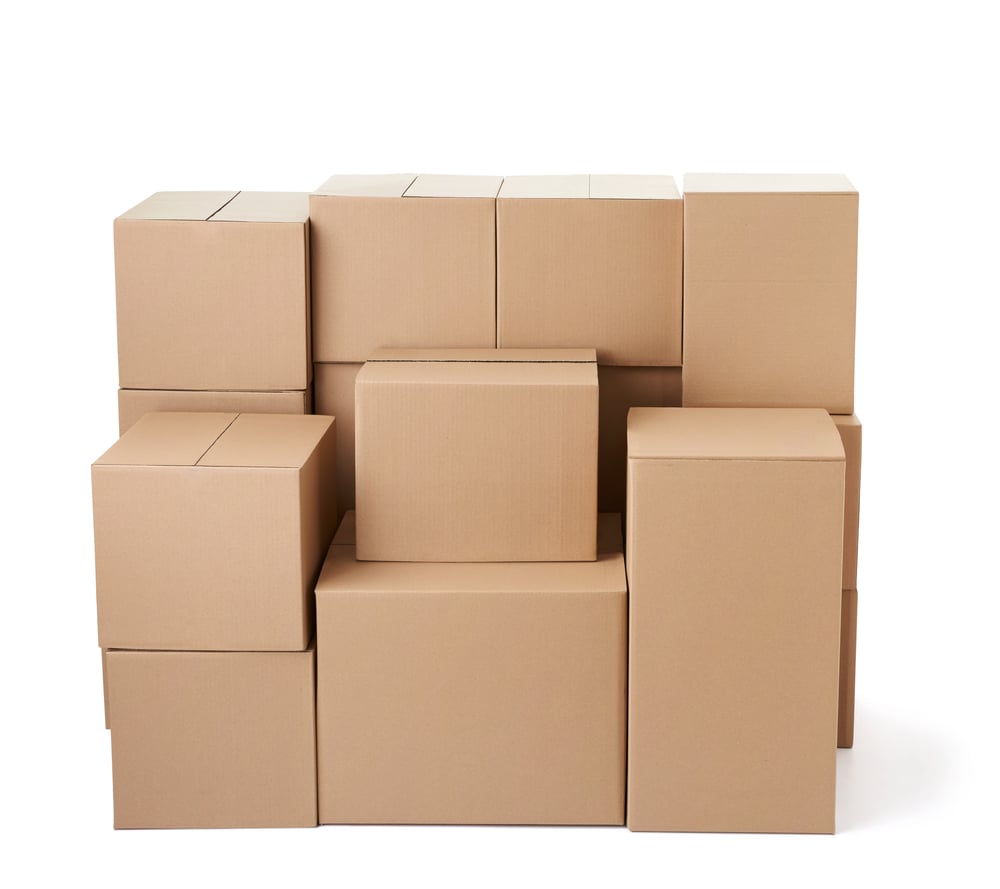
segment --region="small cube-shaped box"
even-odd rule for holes
[[[315,734],[315,648],[299,652],[107,651],[106,662],[116,828],[188,828],[305,827],[317,825]]]
[[[684,180],[684,406],[789,407],[824,408],[835,414],[850,414],[853,409],[858,209],[858,192],[842,175],[760,175],[688,174]]]
[[[259,651],[304,649],[313,634],[313,585],[336,525],[334,421],[332,417],[225,413],[148,413],[92,466],[99,643],[102,648]]]
[[[269,391],[306,389],[311,377],[310,332],[308,195],[302,193],[229,192],[159,192],[115,220],[114,226],[120,387],[124,388]]]
[[[683,203],[672,176],[581,175],[577,176],[518,176],[506,178],[497,200],[497,296],[498,346],[516,348],[595,347],[600,365],[671,366],[681,365],[683,226]]]
[[[320,823],[621,824],[624,816],[626,642],[627,598],[619,515],[601,515],[598,560],[569,563],[426,563],[362,562],[355,559],[352,513],[348,513],[331,548],[317,587],[317,711]]]
[[[335,175],[309,197],[312,232],[312,276],[315,361],[322,362],[363,362],[378,348],[494,347],[496,343],[495,298],[495,201],[502,179],[494,176],[448,176],[403,174],[399,175]]]
[[[558,561],[593,560],[596,556],[598,407],[598,379],[594,350],[381,350],[359,371],[356,382],[356,493],[358,558],[364,560],[417,561]]]

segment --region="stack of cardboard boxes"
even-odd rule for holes
[[[116,827],[352,823],[627,824],[635,830],[832,831],[835,747],[852,744],[860,425],[852,414],[857,194],[843,177],[689,176],[683,200],[669,176],[335,176],[309,197],[236,193],[157,195],[116,221],[122,440],[93,466],[99,617],[114,762]],[[311,372],[317,417],[260,416],[265,411],[306,412]]]

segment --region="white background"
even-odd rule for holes
[[[997,373],[998,227],[997,50],[976,3],[951,2],[929,13],[923,4],[714,3],[640,4],[444,3],[174,3],[20,3],[5,9],[0,37],[2,163],[2,550],[3,702],[0,881],[13,886],[93,879],[103,885],[524,884],[609,886],[624,882],[696,885],[996,884],[998,673]],[[847,172],[861,192],[856,410],[865,424],[856,747],[839,755],[839,834],[833,837],[633,835],[623,829],[325,828],[311,831],[113,832],[109,736],[104,732],[94,599],[89,464],[117,437],[112,218],[153,191],[175,189],[311,190],[333,172],[669,172],[696,170]]]

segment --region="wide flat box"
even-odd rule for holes
[[[842,595],[840,668],[838,726],[838,748],[852,748],[854,743],[856,667],[857,621],[858,597],[857,590],[843,590]]]
[[[222,413],[148,413],[92,466],[99,643],[102,648],[185,650],[302,650],[313,635],[313,586],[336,526],[333,417]]]
[[[157,390],[118,389],[119,435],[130,429],[136,421],[149,412],[208,412],[303,414],[312,413],[312,390],[275,392]]]
[[[598,366],[600,397],[598,467],[598,508],[600,512],[625,513],[627,461],[627,416],[631,407],[680,407],[682,397],[682,369],[678,367],[632,367]]]
[[[416,561],[568,561],[596,559],[597,508],[598,378],[594,350],[381,350],[358,372],[356,383],[356,473],[357,557],[363,560]]]
[[[308,827],[317,825],[315,734],[315,647],[299,652],[108,651],[106,655],[109,693],[115,828],[142,828]]]
[[[336,416],[337,488],[338,520],[355,507],[355,382],[362,365],[358,363],[337,364],[333,363],[316,363],[314,367],[314,408],[316,414]]]
[[[127,389],[234,390],[261,391],[306,390],[311,376],[308,195],[299,193],[227,192],[169,192],[156,194],[115,220],[114,229],[120,387]]]
[[[405,563],[357,561],[353,545],[352,513],[348,513],[330,551],[317,587],[317,703],[320,823],[526,824],[623,824],[624,808],[627,595],[619,516],[601,516],[598,560],[569,563]]]
[[[586,175],[578,176],[518,176],[505,178],[497,200],[497,300],[498,346],[518,348],[595,347],[600,365],[675,366],[682,364],[682,310],[683,202],[671,176]]]
[[[377,176],[335,175],[310,196],[315,361],[320,362],[363,362],[380,347],[413,348],[494,347],[496,343],[495,295],[496,261],[495,199],[502,177],[414,175]]]
[[[856,590],[859,540],[860,497],[863,426],[854,414],[847,416],[833,416],[833,420],[840,434],[845,453],[846,463],[843,578],[842,585],[845,590]]]
[[[844,176],[688,174],[684,180],[684,406],[822,407],[837,415],[853,412],[858,205],[858,193]]]
[[[627,824],[632,830],[829,833],[834,831],[844,497],[844,452],[831,418],[822,410],[633,409],[630,413],[626,560],[630,591],[628,802]]]

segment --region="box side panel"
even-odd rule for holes
[[[355,506],[355,380],[361,367],[361,364],[318,364],[314,366],[315,413],[336,416],[337,490],[338,518],[342,517]]]
[[[846,456],[845,512],[843,580],[842,585],[844,589],[857,589],[857,578],[859,535],[861,470],[862,460],[862,427],[860,423],[853,422],[840,422],[834,419],[841,436]]]
[[[856,665],[857,616],[858,596],[857,590],[844,590],[842,594],[840,657],[839,707],[838,722],[838,748],[852,748],[854,743]]]

